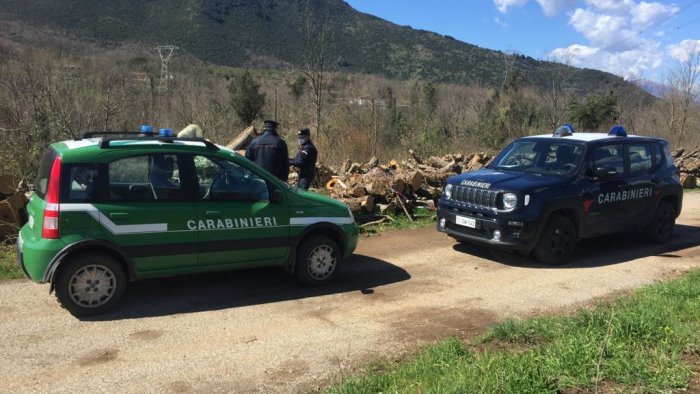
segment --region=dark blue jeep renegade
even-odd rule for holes
[[[682,207],[682,188],[679,181],[679,172],[673,163],[668,142],[662,139],[627,135],[622,127],[616,126],[608,133],[573,133],[570,127],[563,126],[553,134],[526,137],[516,140],[502,150],[486,168],[449,178],[439,204],[437,229],[462,242],[469,242],[518,251],[525,254],[533,253],[538,260],[548,264],[561,264],[572,257],[577,240],[617,232],[642,230],[649,239],[655,242],[664,242],[669,238]]]

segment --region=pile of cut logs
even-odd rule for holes
[[[489,162],[491,157],[483,152],[469,155],[449,154],[438,157],[421,158],[414,150],[408,150],[408,159],[402,161],[392,160],[382,164],[375,156],[364,164],[347,160],[339,167],[332,167],[317,163],[317,173],[311,189],[326,189],[330,196],[345,203],[358,218],[370,218],[378,216],[386,217],[390,214],[406,214],[412,221],[415,209],[420,207],[434,210],[448,177],[464,172],[477,170]],[[258,134],[257,130],[252,126],[242,132],[227,144],[228,148],[242,152]],[[296,184],[296,175],[293,170],[290,176],[290,184]]]
[[[0,241],[5,238],[16,235],[19,229],[26,221],[26,216],[25,207],[28,201],[27,190],[25,183],[17,180],[16,178],[10,176],[0,175]]]
[[[686,152],[684,149],[679,149],[673,152],[673,155],[676,166],[680,169],[681,175],[680,180],[684,188],[693,188],[697,187],[697,178],[700,177],[700,147]]]
[[[358,216],[372,214],[385,215],[397,213],[406,215],[412,219],[415,208],[425,208],[433,211],[445,185],[447,178],[465,171],[471,171],[479,169],[489,161],[490,157],[484,153],[477,153],[467,156],[460,154],[448,154],[440,157],[432,156],[426,159],[421,158],[416,152],[409,150],[410,159],[402,161],[392,160],[386,163],[381,163],[374,157],[366,163],[356,163],[346,160],[339,169],[320,165],[314,187],[326,187],[332,197],[345,203]]]

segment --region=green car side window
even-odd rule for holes
[[[108,167],[109,199],[115,201],[147,201],[170,200],[184,200],[185,196],[182,186],[179,181],[179,169],[177,155],[156,153],[154,154],[136,156],[120,159],[110,163]]]
[[[235,163],[219,158],[203,156],[195,156],[194,161],[198,183],[199,195],[202,200],[251,201],[260,201],[269,200],[269,189],[266,181],[247,169]]]

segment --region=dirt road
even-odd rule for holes
[[[355,366],[381,357],[399,357],[423,344],[451,335],[471,336],[504,317],[529,315],[569,309],[601,297],[674,276],[700,266],[700,192],[685,195],[684,210],[673,241],[664,246],[646,245],[633,235],[594,239],[579,244],[574,263],[553,269],[521,257],[458,245],[433,229],[402,231],[362,240],[360,247],[335,285],[319,289],[300,288],[292,278],[274,269],[139,282],[130,287],[124,305],[113,313],[90,321],[79,321],[60,308],[53,296],[48,295],[48,286],[19,281],[0,283],[0,392],[284,392],[309,391],[351,372]]]

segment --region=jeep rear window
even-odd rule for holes
[[[585,148],[582,144],[578,144],[556,140],[518,140],[501,151],[489,168],[497,170],[520,172],[542,175],[548,175],[568,177],[576,174],[583,157]]]
[[[48,183],[52,165],[57,154],[56,151],[49,147],[43,155],[39,165],[37,179],[35,185],[35,193],[39,198],[44,199],[47,191]]]

